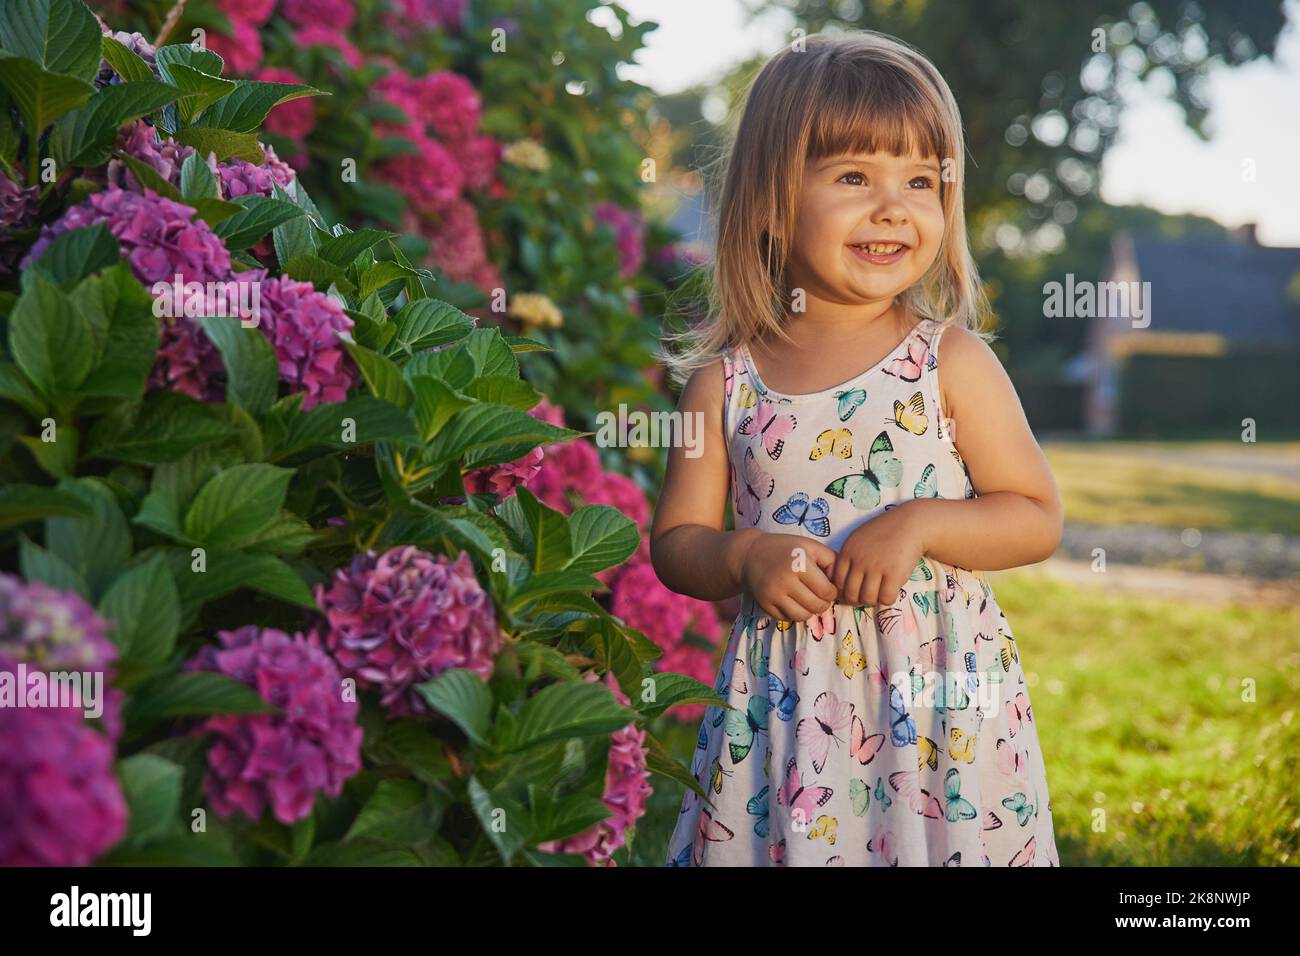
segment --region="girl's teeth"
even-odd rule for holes
[[[866,244],[859,247],[865,249],[870,255],[891,255],[897,252],[902,248],[901,244]]]

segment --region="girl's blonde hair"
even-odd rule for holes
[[[721,192],[711,212],[717,242],[707,286],[707,314],[703,323],[669,335],[660,354],[674,383],[683,385],[693,369],[711,363],[724,347],[750,342],[765,332],[789,340],[781,324],[791,302],[784,276],[797,216],[797,201],[807,163],[839,154],[882,151],[905,156],[913,149],[940,159],[940,188],[946,228],[938,256],[921,280],[898,297],[912,315],[983,332],[987,303],[966,237],[963,192],[965,148],[959,109],[947,83],[927,57],[897,39],[872,31],[811,35],[772,56],[749,86],[740,120],[720,163]]]

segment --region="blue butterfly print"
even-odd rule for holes
[[[917,730],[914,720],[907,712],[902,694],[896,685],[891,688],[889,707],[891,711],[891,738],[894,745],[899,747],[917,743]]]
[[[754,829],[756,835],[760,837],[767,837],[769,830],[769,787],[765,784],[761,790],[750,798],[747,804],[747,810],[749,814],[755,816]]]
[[[858,388],[836,393],[838,408],[838,416],[841,421],[847,421],[867,399],[866,389]]]
[[[774,673],[769,672],[768,695],[770,707],[777,711],[778,717],[785,722],[791,720],[800,696],[792,689],[786,686],[782,680]]]
[[[825,498],[819,497],[811,500],[808,494],[800,492],[790,496],[788,502],[778,507],[773,516],[780,524],[793,524],[803,526],[815,536],[826,537],[830,535],[829,504]]]

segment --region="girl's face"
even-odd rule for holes
[[[790,288],[803,288],[808,297],[836,303],[853,305],[890,300],[919,281],[940,251],[945,225],[940,193],[940,167],[937,157],[914,154],[903,157],[880,153],[833,156],[808,163],[803,181],[788,272]]]

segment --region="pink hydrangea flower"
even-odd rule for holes
[[[315,105],[312,97],[303,97],[279,104],[272,109],[266,118],[264,125],[269,132],[296,140],[304,140],[312,131],[316,125]],[[261,69],[254,78],[261,82],[300,84],[304,82],[300,76],[291,70],[275,67]]]
[[[613,854],[626,844],[627,833],[645,813],[647,800],[652,793],[646,759],[645,732],[633,722],[612,734],[602,801],[611,810],[612,815],[582,832],[558,841],[545,841],[537,847],[545,852],[582,855],[589,866],[614,866]],[[630,706],[630,700],[622,691],[612,673],[606,673],[604,682],[623,706]],[[589,672],[583,678],[595,682],[596,674]]]
[[[338,666],[318,645],[317,638],[248,626],[217,634],[221,647],[208,646],[186,664],[186,670],[218,671],[255,689],[279,713],[219,715],[205,719],[196,730],[216,737],[207,754],[208,771],[206,792],[214,810],[224,818],[239,813],[257,821],[268,803],[276,819],[287,826],[310,815],[318,793],[337,798],[345,781],[360,770],[363,732],[357,722],[358,702],[346,699]]]
[[[349,29],[355,16],[355,10],[350,0],[281,0],[281,14],[295,26],[306,26],[313,23],[322,23],[329,24],[340,31],[345,32]]]
[[[494,179],[501,158],[502,148],[498,141],[488,136],[472,135],[462,140],[452,143],[451,150],[462,170],[466,188],[473,191],[486,190]]]
[[[294,43],[300,47],[321,46],[336,50],[351,69],[359,69],[363,62],[362,53],[342,33],[332,26],[315,23],[303,27],[294,34]]]
[[[297,175],[292,167],[280,159],[271,146],[263,144],[264,158],[261,164],[254,164],[240,159],[232,159],[217,165],[216,172],[225,199],[232,199],[247,195],[273,196],[273,182],[286,189]]]
[[[119,243],[137,278],[148,288],[158,281],[170,282],[178,272],[187,281],[203,282],[225,278],[230,272],[230,257],[223,242],[203,220],[192,220],[193,208],[153,194],[140,194],[110,186],[67,210],[59,220],[45,227],[23,263],[23,268],[37,260],[57,235],[73,229],[105,223]]]
[[[420,110],[419,118],[433,128],[437,135],[448,141],[464,141],[477,131],[481,113],[481,100],[476,90],[466,77],[450,71],[439,71],[428,75],[417,81],[416,91]]]
[[[222,33],[210,31],[207,37],[208,48],[222,57],[226,74],[250,74],[261,64],[263,53],[260,36],[257,27],[242,18],[230,17],[232,34],[228,36]]]
[[[475,207],[464,198],[452,197],[436,217],[422,220],[421,233],[430,241],[429,261],[454,281],[473,281],[482,265],[487,261],[486,245]]]
[[[178,186],[180,181],[180,170],[184,161],[195,152],[193,148],[177,144],[169,137],[160,140],[156,129],[142,118],[127,124],[119,131],[117,147],[128,155],[149,165],[166,181]],[[108,162],[106,174],[108,182],[122,188],[128,188],[138,192],[144,192],[126,164],[115,157]]]
[[[283,276],[267,279],[262,271],[241,274],[260,284],[260,328],[271,343],[278,359],[281,380],[289,385],[290,392],[305,392],[302,408],[305,412],[323,402],[342,402],[356,379],[356,372],[341,343],[340,334],[351,330],[354,324],[335,299],[314,289],[311,283]]]
[[[402,134],[417,147],[418,153],[405,153],[390,157],[377,164],[374,170],[377,176],[404,194],[418,212],[438,214],[456,202],[464,186],[464,176],[459,165],[443,145],[421,134],[414,127],[407,127]]]
[[[524,484],[536,474],[540,468],[544,455],[541,447],[533,449],[523,457],[515,461],[483,467],[466,473],[463,479],[466,492],[470,494],[492,493],[503,499],[514,495],[517,486]]]
[[[430,707],[413,687],[453,668],[466,668],[486,680],[491,676],[501,640],[494,607],[477,580],[468,554],[462,551],[454,562],[441,555],[436,557],[413,546],[401,546],[379,555],[372,551],[357,556],[349,567],[337,571],[329,589],[317,586],[316,599],[326,618],[325,631],[328,645],[345,674],[355,676],[362,686],[379,688],[383,704],[392,716],[427,713]]]
[[[253,26],[261,26],[269,20],[277,0],[217,0],[217,5],[229,18],[242,20]]]
[[[127,808],[114,767],[114,752],[109,740],[86,725],[74,711],[63,709],[17,708],[0,708],[0,817],[0,866],[87,866],[125,835],[127,827]],[[0,670],[14,663],[0,659]]]
[[[408,21],[422,27],[438,29],[443,28],[458,28],[462,23],[465,16],[468,0],[396,0],[401,16],[401,20]]]
[[[647,530],[650,514],[646,494],[634,480],[624,475],[613,472],[603,472],[588,484],[585,490],[585,504],[603,504],[612,506],[636,522],[637,526],[643,531]]]
[[[644,260],[644,222],[638,213],[626,210],[608,202],[599,202],[593,208],[593,214],[597,222],[610,228],[614,234],[620,263],[620,274],[622,278],[629,278],[638,272]]]

